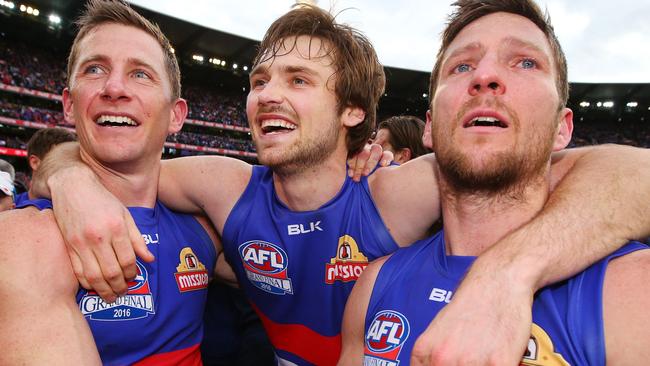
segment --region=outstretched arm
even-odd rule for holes
[[[492,360],[499,364],[518,364],[530,335],[531,306],[534,293],[540,288],[573,275],[618,248],[631,239],[645,237],[650,233],[650,168],[650,150],[616,145],[606,145],[598,147],[568,150],[555,157],[552,167],[552,180],[556,186],[544,208],[536,218],[508,235],[478,258],[455,293],[451,304],[443,309],[417,341],[412,357],[412,365],[435,365],[440,360],[461,360],[469,362]]]
[[[82,286],[93,289],[109,303],[127,291],[127,280],[136,275],[135,255],[148,262],[153,259],[128,211],[119,200],[104,188],[91,169],[81,161],[78,143],[60,144],[49,152],[35,176],[36,195],[52,197],[58,224],[68,246],[74,271]],[[241,160],[216,156],[203,156],[167,160],[162,162],[159,183],[159,199],[169,207],[178,211],[194,213],[206,213],[219,233],[221,233],[229,212],[243,192],[250,178],[252,167]],[[377,162],[381,153],[379,149],[366,158]],[[364,165],[366,160],[360,159],[358,164]],[[157,177],[151,177],[151,181],[154,185]]]

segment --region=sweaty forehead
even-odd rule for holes
[[[462,29],[450,44],[445,53],[446,58],[456,53],[466,51],[479,50],[488,48],[497,47],[504,49],[521,48],[528,48],[537,50],[544,53],[549,56],[552,54],[549,42],[544,33],[530,20],[522,16],[510,13],[499,12],[484,16],[473,21]]]
[[[305,60],[322,63],[330,66],[333,62],[332,46],[329,42],[317,37],[305,35],[294,37],[288,37],[278,40],[271,48],[264,50],[261,58],[259,64],[266,63],[271,63],[284,56],[291,56]]]
[[[101,55],[105,57],[116,58],[127,58],[138,59],[157,69],[156,71],[162,71],[164,67],[164,54],[162,48],[156,39],[151,35],[141,29],[131,26],[114,23],[106,23],[98,26],[89,31],[79,43],[79,53],[76,63],[83,62],[85,58]]]

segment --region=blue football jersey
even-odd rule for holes
[[[317,210],[302,212],[291,211],[275,195],[271,169],[256,165],[246,189],[227,219],[222,238],[226,257],[236,273],[240,284],[260,316],[279,359],[299,364],[331,365],[337,363],[341,347],[340,333],[344,306],[355,282],[370,261],[397,250],[397,245],[390,235],[377,210],[370,195],[367,180],[357,183],[348,178],[337,195]]]

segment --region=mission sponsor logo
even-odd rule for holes
[[[177,271],[174,275],[180,292],[185,292],[203,289],[207,288],[209,280],[208,272],[203,264],[199,260],[190,247],[184,247],[179,254],[179,264],[176,268]]]
[[[395,366],[399,365],[399,354],[409,335],[410,329],[408,319],[402,314],[396,311],[390,310],[383,310],[375,315],[366,334],[364,352],[364,366]]]
[[[278,295],[293,294],[292,283],[287,273],[288,265],[288,257],[285,251],[277,245],[267,242],[259,240],[254,240],[245,242],[239,246],[239,253],[242,260],[247,277],[254,286],[264,291]]]
[[[129,282],[127,294],[118,298],[113,304],[106,303],[95,291],[89,291],[83,295],[79,302],[79,307],[83,315],[91,320],[102,321],[121,321],[139,319],[155,313],[153,298],[149,284],[149,276],[145,266],[136,260],[137,272],[135,279]]]
[[[330,259],[330,262],[326,264],[326,274],[325,283],[332,284],[337,281],[348,282],[357,280],[368,264],[368,258],[360,251],[355,239],[348,235],[344,235],[339,238],[336,256]]]

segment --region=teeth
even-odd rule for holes
[[[502,122],[498,119],[494,117],[484,116],[479,116],[474,118],[469,122],[467,126],[469,127],[478,126],[490,126],[504,128],[508,126]]]
[[[263,120],[261,125],[262,129],[270,127],[283,128],[293,130],[295,130],[297,127],[293,124],[284,120],[280,119],[266,119],[268,120]]]
[[[96,121],[97,124],[103,125],[108,123],[115,124],[134,126],[137,126],[137,123],[130,118],[126,116],[103,115],[99,117],[98,117]]]
[[[492,117],[475,117],[471,122],[481,121],[492,122],[492,123],[500,121],[496,118]]]

